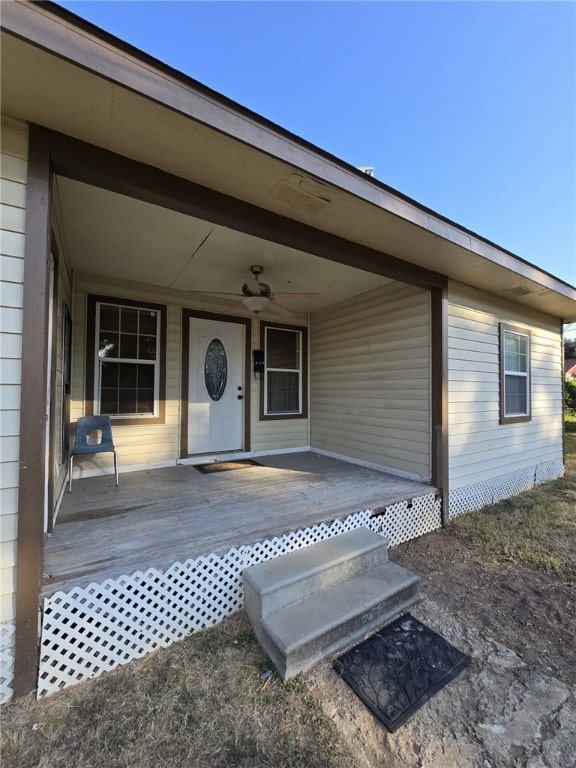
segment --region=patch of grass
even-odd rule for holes
[[[57,768],[244,768],[351,768],[357,765],[330,720],[323,715],[317,702],[300,679],[285,684],[274,674],[263,677],[262,670],[270,668],[243,612],[212,629],[206,630],[92,682],[81,685],[38,703],[30,698],[16,701],[4,707],[2,734],[2,768]]]
[[[303,680],[301,674],[295,677],[288,680],[284,683],[286,690],[291,691],[304,695],[307,690],[305,682]]]
[[[450,528],[470,546],[479,550],[484,558],[494,561],[505,561],[518,562],[533,568],[553,573],[564,581],[571,582],[576,581],[576,416],[572,427],[567,427],[565,438],[566,443],[566,472],[563,478],[538,486],[531,490],[476,512],[454,519]]]

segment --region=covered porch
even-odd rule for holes
[[[376,515],[385,513],[388,527],[410,530],[410,539],[421,524],[429,530],[440,525],[439,500],[433,486],[309,451],[257,457],[257,463],[244,469],[203,474],[194,466],[180,464],[166,468],[122,473],[118,489],[111,475],[74,480],[72,494],[64,494],[54,533],[46,539],[43,596],[151,568],[165,570],[175,563],[213,554],[223,555],[229,550],[336,520],[367,510]],[[430,523],[430,511],[419,521],[420,513],[410,514],[414,499],[427,498],[437,525]]]

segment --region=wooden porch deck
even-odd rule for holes
[[[330,521],[367,509],[376,510],[400,501],[428,494],[433,490],[432,486],[309,452],[259,457],[259,467],[203,475],[193,466],[179,466],[121,474],[118,489],[112,476],[87,478],[74,481],[72,494],[65,493],[54,532],[47,540],[45,550],[43,597],[62,590],[153,567],[163,570],[176,562],[213,553],[223,554],[231,548],[253,543],[322,522]]]

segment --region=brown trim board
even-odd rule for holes
[[[58,133],[52,133],[51,154],[53,171],[57,174],[137,199],[274,242],[332,261],[354,267],[422,288],[441,287],[443,277],[437,273],[403,261],[382,251],[376,250],[269,211],[103,149]]]
[[[182,344],[181,367],[181,390],[180,411],[181,415],[180,448],[180,457],[185,458],[189,457],[188,450],[188,400],[187,396],[189,384],[189,319],[194,318],[241,324],[245,326],[244,363],[244,451],[248,452],[251,448],[251,357],[252,335],[252,319],[227,315],[183,308],[182,313]]]
[[[448,423],[448,282],[446,278],[440,288],[431,288],[431,391],[432,395],[431,410],[432,419],[431,444],[432,484],[442,490],[442,524],[447,525],[449,521],[449,476],[448,443],[449,434]]]
[[[48,329],[49,285],[48,263],[50,239],[49,216],[50,198],[49,131],[31,124],[29,135],[29,147],[26,198],[26,228],[24,274],[21,395],[19,486],[17,558],[16,635],[14,685],[14,696],[21,696],[36,688],[39,645],[38,618],[43,559],[45,480],[46,460],[46,401],[48,366],[48,346],[46,342]]]

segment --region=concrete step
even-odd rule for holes
[[[386,540],[371,532],[360,529],[252,567],[244,572],[246,608],[259,641],[284,680],[307,670],[324,658],[350,647],[409,608],[420,599],[418,591],[419,577],[383,557],[377,538],[387,547]]]
[[[420,578],[391,562],[387,562],[313,594],[260,619],[261,644],[274,663],[282,679],[287,679],[307,670],[326,657],[343,651],[363,639],[367,634],[380,628],[420,600],[417,588]]]
[[[251,567],[244,571],[244,588],[245,604],[248,614],[261,617],[276,611],[313,593],[350,577],[377,564],[386,562],[388,558],[388,539],[363,528],[359,528]]]

